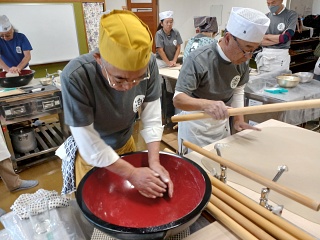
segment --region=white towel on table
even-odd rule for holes
[[[70,199],[59,195],[56,191],[50,191],[42,189],[38,189],[35,193],[31,194],[29,193],[25,194],[21,194],[15,201],[13,205],[10,208],[14,213],[18,215],[20,219],[26,219],[28,218],[28,214],[27,209],[29,205],[36,207],[35,212],[41,213],[46,208],[43,206],[38,206],[38,203],[37,205],[39,199],[46,198],[48,202],[49,208],[50,209],[61,207],[65,207],[69,206],[69,203]]]

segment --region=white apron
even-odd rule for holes
[[[290,66],[290,60],[291,60],[288,49],[277,49],[263,48],[263,51],[258,53],[255,59],[255,60],[257,64],[257,69],[259,73],[271,72],[278,71],[288,71]]]
[[[230,128],[228,119],[222,120],[215,120],[211,118],[207,118],[205,119],[188,121],[180,122],[178,124],[178,150],[180,154],[182,149],[182,154],[185,154],[191,152],[191,150],[186,148],[185,146],[181,149],[181,139],[188,141],[201,147],[206,146],[214,142],[222,139],[230,135]],[[186,111],[182,111],[179,115],[183,115],[187,114],[196,113],[195,111],[190,112]]]
[[[319,57],[315,65],[314,72],[314,74],[319,75],[320,75],[320,57]]]
[[[2,161],[6,159],[11,157],[11,156],[10,152],[9,152],[4,139],[3,134],[1,131],[0,136],[0,161]]]

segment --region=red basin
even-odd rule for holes
[[[77,200],[81,209],[89,221],[101,230],[119,239],[144,239],[141,235],[146,235],[147,239],[162,239],[169,234],[167,231],[176,232],[171,230],[178,227],[180,231],[190,225],[197,219],[209,200],[211,193],[211,186],[209,178],[202,168],[188,159],[172,154],[161,152],[160,157],[161,163],[169,172],[174,185],[174,194],[171,199],[166,195],[162,198],[150,199],[143,196],[126,180],[103,168],[93,168],[82,180],[77,191]],[[144,166],[148,166],[147,159],[147,152],[137,152],[121,157],[137,167]],[[153,238],[153,234],[161,236]]]

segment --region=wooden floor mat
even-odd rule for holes
[[[172,148],[176,151],[178,151],[178,141],[177,137],[178,133],[176,132],[171,132],[173,133],[163,134],[162,138],[162,142],[163,142]]]

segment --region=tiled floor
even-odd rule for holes
[[[39,181],[39,185],[37,187],[30,189],[13,193],[11,193],[5,188],[4,183],[0,179],[0,207],[6,211],[10,211],[10,207],[20,194],[29,193],[33,193],[39,189],[54,190],[60,193],[62,186],[61,161],[58,157],[52,156],[51,160],[34,166],[19,173],[20,177],[23,179],[35,179]],[[146,145],[143,140],[139,133],[140,125],[139,120],[135,126],[134,133],[134,138],[137,146],[137,150],[146,150]],[[168,145],[161,143],[161,150],[167,148],[171,149]],[[171,129],[166,128],[164,132],[168,133],[173,131]],[[0,222],[0,229],[3,229],[3,227]]]

